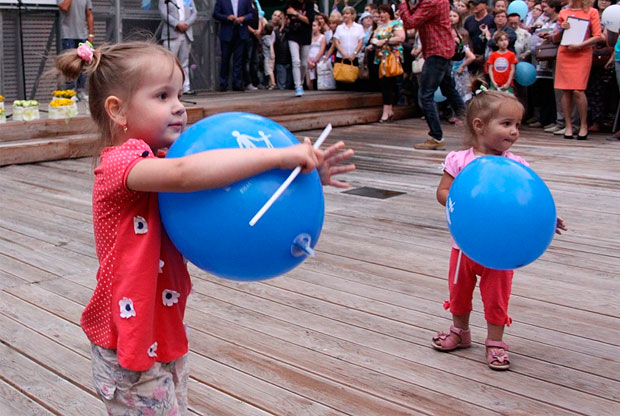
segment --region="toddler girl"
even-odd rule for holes
[[[182,256],[173,245],[162,226],[157,201],[157,192],[185,192],[224,186],[270,169],[292,169],[299,165],[306,174],[318,166],[323,183],[346,187],[343,183],[333,180],[331,175],[352,170],[355,166],[331,166],[352,156],[352,151],[339,152],[345,144],[341,142],[324,152],[314,149],[307,140],[302,144],[285,148],[222,149],[204,152],[181,158],[165,159],[156,157],[158,150],[169,147],[186,127],[187,115],[181,100],[184,77],[182,69],[174,55],[160,46],[143,41],[100,46],[96,51],[88,43],[58,56],[56,68],[68,78],[76,78],[84,67],[89,74],[90,112],[101,133],[99,163],[94,172],[93,205],[94,234],[99,266],[95,291],[82,316],[81,325],[91,343],[94,384],[110,415],[139,414],[187,414],[188,344],[183,318],[192,283]]]
[[[449,332],[442,332],[433,337],[432,346],[437,350],[448,351],[471,347],[471,335],[469,327],[469,319],[472,308],[472,298],[477,279],[477,275],[481,277],[480,290],[484,306],[484,312],[487,323],[486,360],[489,367],[496,370],[508,370],[510,363],[507,345],[502,342],[504,327],[512,322],[507,312],[513,275],[513,270],[496,270],[485,267],[468,258],[453,241],[449,271],[449,284],[450,300],[443,305],[452,312],[453,322]],[[444,207],[453,180],[463,168],[477,157],[489,155],[503,156],[528,166],[525,160],[508,151],[519,137],[519,127],[524,111],[522,104],[514,96],[504,92],[486,90],[480,80],[474,80],[471,90],[476,92],[469,104],[466,118],[467,130],[465,144],[470,147],[466,150],[450,152],[446,157],[443,176],[437,188],[437,199]],[[556,232],[560,233],[559,229],[566,230],[562,219],[558,217]]]

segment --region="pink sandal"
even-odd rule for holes
[[[456,349],[467,348],[471,347],[471,329],[464,330],[456,327],[453,324],[450,328],[450,332],[441,332],[435,335],[432,339],[432,346],[436,349],[442,351],[451,351]],[[452,332],[460,337],[460,342],[456,342],[455,337],[448,337]],[[440,344],[437,344],[436,341],[440,341]]]
[[[495,341],[487,339],[485,342],[487,363],[490,368],[494,370],[508,370],[510,366],[510,362],[508,354],[506,351],[510,348],[508,345],[501,341]],[[496,364],[497,361],[500,364]]]

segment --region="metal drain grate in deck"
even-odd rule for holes
[[[362,187],[344,191],[343,193],[354,195],[367,197],[379,199],[385,199],[404,194],[404,192],[395,191],[377,188],[369,187]]]

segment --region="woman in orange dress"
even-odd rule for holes
[[[578,132],[577,139],[586,140],[588,135],[587,110],[587,99],[585,93],[592,64],[592,48],[601,38],[601,29],[600,20],[597,10],[591,6],[591,0],[572,0],[569,7],[560,11],[558,20],[559,30],[554,36],[554,40],[557,44],[561,39],[563,31],[570,28],[568,18],[572,17],[589,21],[589,27],[585,38],[581,43],[564,46],[559,46],[557,57],[554,88],[562,90],[562,109],[566,122],[565,139],[573,139],[573,130],[571,120],[573,104],[577,105],[580,121],[580,127]]]

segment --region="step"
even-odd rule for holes
[[[225,112],[238,111],[254,113],[272,118],[285,115],[313,113],[319,111],[336,111],[346,109],[375,107],[381,105],[381,95],[377,93],[347,92],[337,91],[309,91],[302,98],[294,97],[293,91],[256,91],[239,93],[207,93],[196,96],[190,96],[184,99],[188,114],[188,123],[190,124],[210,115]],[[95,131],[95,126],[90,116],[83,115],[67,120],[60,120],[44,119],[26,122],[22,121],[10,121],[0,127],[0,142],[57,137],[78,134],[84,134]]]
[[[96,143],[98,135],[91,133],[42,138],[0,142],[0,166],[12,164],[30,163],[44,161],[92,156]],[[317,129],[322,129],[329,123],[336,127],[377,122],[383,110],[379,107],[369,107],[335,111],[325,111],[292,115],[291,114],[276,116],[271,118],[293,132]],[[414,107],[408,106],[404,107],[394,107],[394,119],[410,118],[413,114]]]

